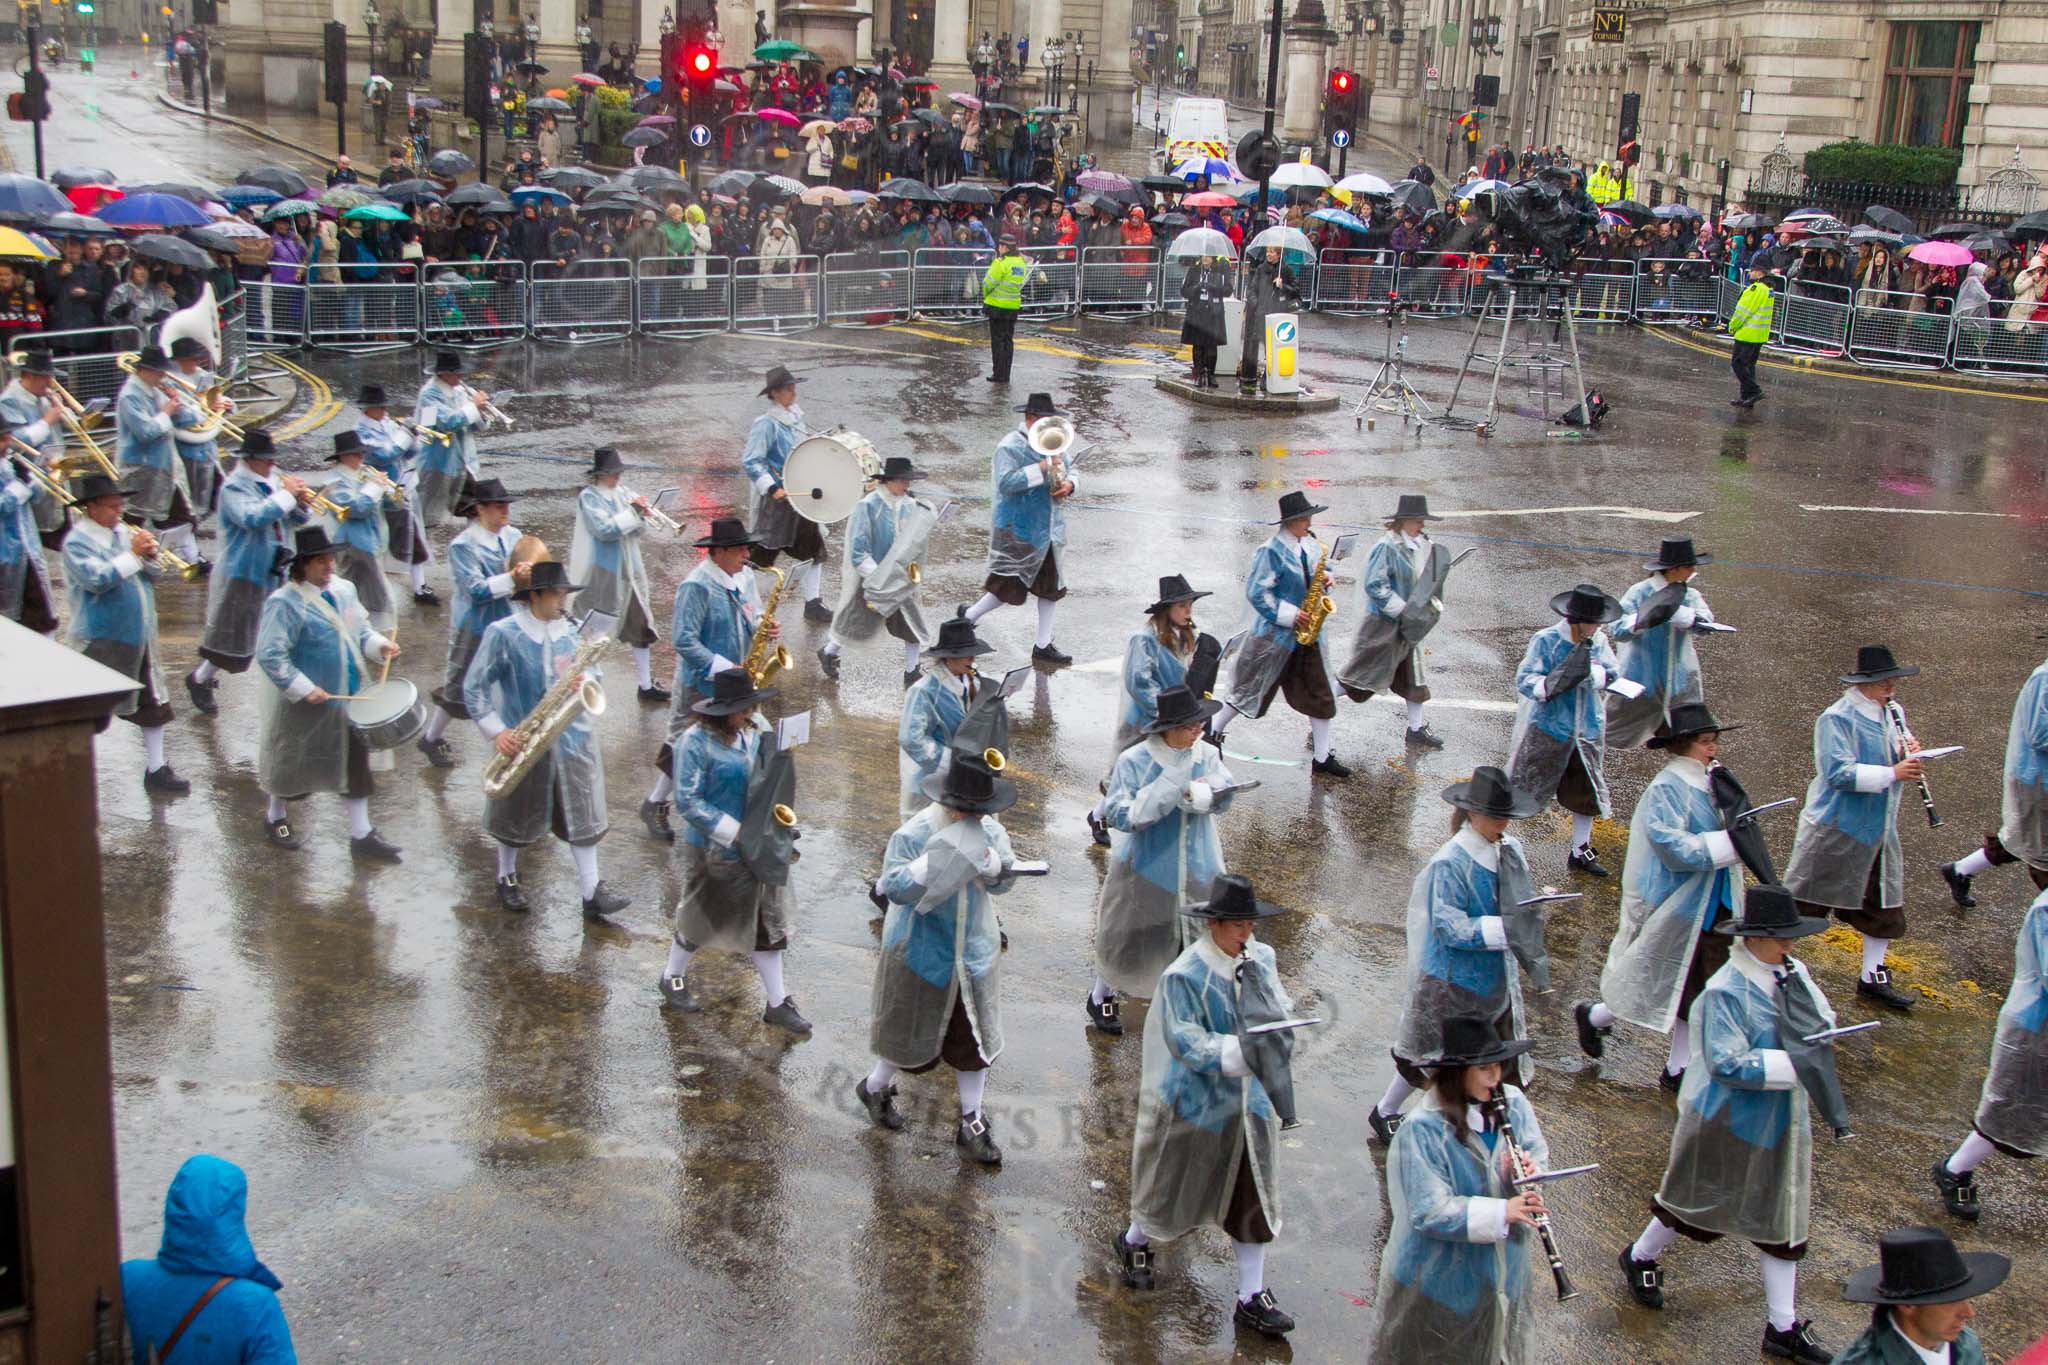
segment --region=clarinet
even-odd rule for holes
[[[1932,799],[1924,774],[1916,783],[1928,825],[1932,827],[1940,827],[1943,822]],[[1910,743],[1912,737],[1904,721],[1902,709],[1895,700],[1886,704],[1892,721],[1900,734],[1902,747]],[[1910,748],[1905,755],[1910,757]]]
[[[1506,1145],[1509,1163],[1515,1176],[1521,1175],[1526,1158],[1512,1127],[1506,1089],[1503,1085],[1481,1106],[1500,1133]],[[1540,1239],[1553,1276],[1559,1301],[1564,1302],[1576,1297],[1579,1292],[1571,1282],[1558,1249],[1548,1213],[1534,1215],[1532,1223]]]

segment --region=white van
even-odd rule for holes
[[[1231,162],[1233,154],[1228,132],[1228,109],[1225,100],[1203,97],[1181,97],[1176,99],[1168,121],[1162,166],[1167,169],[1185,158],[1205,156]]]

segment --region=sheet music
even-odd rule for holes
[[[1697,630],[1718,633],[1736,633],[1737,629],[1735,626],[1719,622],[1696,622],[1693,628]]]
[[[1945,757],[1961,752],[1965,746],[1959,745],[1951,745],[1932,748],[1923,748],[1910,756],[1923,760]]]
[[[1248,1035],[1252,1035],[1291,1030],[1323,1023],[1321,1017],[1309,1017],[1278,1020],[1251,1026],[1243,1031]]]
[[[649,499],[650,504],[658,510],[671,514],[682,509],[683,500],[683,489],[679,486],[657,488]]]
[[[587,641],[609,636],[618,621],[617,615],[609,615],[592,609],[578,625],[578,635]]]
[[[1735,818],[1737,822],[1749,819],[1763,813],[1797,804],[1798,798],[1782,798],[1755,806],[1739,813]]]
[[[944,521],[958,504],[957,500],[948,498],[938,505],[935,515],[935,521]]]
[[[1021,690],[1034,671],[1031,666],[1027,665],[1005,672],[999,687],[999,695],[1006,699]]]
[[[1348,558],[1356,547],[1359,537],[1357,533],[1345,533],[1339,535],[1334,542],[1330,553],[1331,563],[1341,562]]]
[[[1229,660],[1238,650],[1251,633],[1249,629],[1245,629],[1231,636],[1225,643],[1219,656],[1219,666],[1224,662]]]
[[[1583,893],[1564,893],[1548,891],[1541,894],[1515,902],[1516,908],[1527,908],[1550,903],[1583,899]]]
[[[1452,558],[1448,567],[1453,567],[1479,552],[1479,546],[1472,546],[1460,552]]]
[[[811,734],[811,712],[807,710],[782,718],[776,727],[778,749],[786,751],[809,741]]]
[[[1646,690],[1643,685],[1625,677],[1615,677],[1608,682],[1606,690],[1628,700],[1633,700],[1642,696]]]
[[[1600,1163],[1595,1162],[1583,1165],[1536,1173],[1519,1177],[1510,1182],[1518,1186],[1542,1183],[1592,1172],[1600,1169]]]
[[[1872,1020],[1861,1023],[1822,1031],[1805,1037],[1804,1041],[1811,1044],[1877,1028],[1882,1021]]]

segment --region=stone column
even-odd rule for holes
[[[1320,104],[1327,68],[1327,54],[1337,35],[1328,25],[1321,0],[1303,0],[1284,30],[1282,52],[1284,79],[1280,136],[1285,143],[1314,142],[1320,134]]]
[[[933,50],[930,76],[939,83],[938,105],[943,107],[945,94],[953,90],[973,90],[973,72],[968,57],[970,38],[970,0],[927,0],[933,7]]]
[[[1124,146],[1132,142],[1132,93],[1134,84],[1130,61],[1132,22],[1132,0],[1102,0],[1099,52],[1095,57],[1096,76],[1091,88],[1089,131],[1091,142],[1097,145]]]

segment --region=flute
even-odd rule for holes
[[[1906,725],[1901,706],[1894,700],[1886,703],[1892,721],[1899,733],[1904,757],[1911,757],[1912,736]],[[1923,809],[1929,827],[1939,827],[1943,823],[1934,803],[1922,767],[1923,775],[1916,783],[1923,805]]]
[[[1496,1089],[1483,1106],[1489,1117],[1499,1131],[1506,1146],[1509,1164],[1518,1177],[1529,1163],[1512,1127],[1505,1086]],[[1548,1212],[1533,1216],[1532,1223],[1538,1234],[1555,1281],[1557,1295],[1560,1303],[1576,1297],[1579,1292],[1570,1280],[1557,1246]]]

